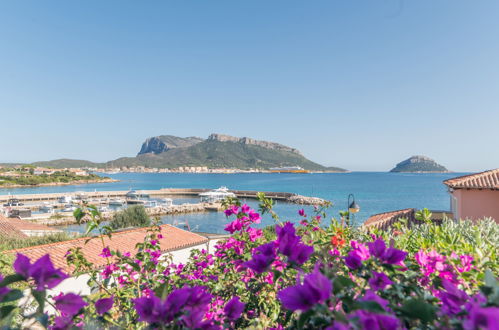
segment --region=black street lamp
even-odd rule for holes
[[[348,197],[347,206],[348,210],[347,221],[347,225],[351,226],[350,219],[350,214],[352,214],[352,221],[354,218],[354,214],[359,212],[360,211],[360,207],[359,206],[355,201],[354,195],[353,194],[349,194]],[[350,203],[350,199],[351,197],[352,201]]]

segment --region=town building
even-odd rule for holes
[[[494,219],[499,224],[499,169],[495,169],[478,173],[458,177],[444,181],[444,184],[447,185],[450,196],[450,201],[451,209],[455,219],[466,219],[477,220],[489,217]]]

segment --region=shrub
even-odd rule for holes
[[[90,270],[92,281],[96,287],[96,293],[88,298],[69,293],[59,295],[50,300],[58,312],[49,316],[43,313],[47,290],[52,288],[68,276],[53,266],[47,255],[32,264],[23,255],[18,255],[14,264],[16,274],[6,277],[0,284],[0,294],[6,303],[19,299],[23,294],[8,287],[13,283],[27,282],[39,308],[33,315],[43,325],[63,329],[85,325],[90,328],[135,328],[168,329],[191,328],[204,329],[241,328],[358,329],[426,329],[445,328],[486,329],[498,324],[499,307],[499,287],[496,272],[487,266],[497,269],[497,259],[491,259],[494,255],[482,253],[481,249],[488,247],[497,250],[497,239],[491,239],[483,227],[496,231],[497,223],[466,223],[469,228],[454,241],[435,224],[428,223],[400,231],[402,227],[383,233],[341,226],[334,220],[327,224],[322,223],[325,217],[321,210],[309,218],[300,210],[299,225],[282,221],[273,213],[277,224],[265,230],[255,229],[252,225],[260,222],[260,214],[245,205],[236,204],[228,207],[225,213],[231,220],[224,229],[232,234],[228,239],[218,242],[213,252],[194,250],[187,264],[173,264],[168,256],[162,255],[158,240],[162,238],[160,226],[150,228],[144,242],[137,246],[137,251],[111,251],[105,245],[100,256],[107,259],[107,266],[102,270]],[[68,262],[79,271],[91,266],[77,249],[68,251]],[[89,229],[95,228],[111,237],[109,229],[101,226],[101,218],[93,207],[90,211]],[[4,308],[1,316],[7,320],[11,311]],[[88,212],[80,211],[74,214],[81,220]],[[449,223],[444,223],[442,228],[455,228]]]
[[[151,225],[151,219],[147,214],[144,206],[140,205],[134,205],[125,209],[114,214],[110,222],[110,228],[115,229],[133,227],[143,227]]]

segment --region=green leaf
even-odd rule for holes
[[[43,313],[44,309],[45,299],[46,295],[46,291],[41,291],[31,290],[31,293],[37,302],[38,304],[38,308],[37,312],[42,313]]]
[[[81,208],[77,208],[73,213],[73,215],[78,223],[79,225],[81,220],[85,215],[85,213]]]
[[[5,287],[13,283],[21,281],[23,281],[26,279],[21,275],[17,274],[13,274],[5,277],[1,283],[0,281],[0,287]]]
[[[427,303],[423,300],[419,299],[410,299],[405,302],[401,309],[402,313],[406,316],[412,319],[420,319],[424,323],[428,323],[434,320],[436,316],[435,307]]]
[[[355,284],[352,280],[346,277],[342,276],[337,276],[333,281],[333,293],[336,294],[337,294],[343,290],[354,286]]]
[[[5,295],[1,301],[3,303],[5,303],[15,301],[20,299],[24,296],[23,295],[22,291],[15,289],[17,290],[12,290]]]
[[[305,324],[310,318],[314,313],[314,311],[313,310],[309,310],[309,311],[302,313],[301,314],[298,321],[298,329],[303,329],[303,328]]]
[[[14,305],[8,305],[0,307],[0,320],[5,318],[17,307]]]
[[[376,313],[381,313],[385,312],[385,311],[382,306],[378,303],[374,301],[358,301],[358,303],[361,307],[361,309],[363,309]]]

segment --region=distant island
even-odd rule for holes
[[[116,169],[138,167],[164,169],[171,169],[187,167],[192,168],[224,169],[261,170],[267,170],[280,167],[299,167],[309,171],[326,172],[346,172],[346,170],[338,167],[327,167],[314,162],[307,159],[296,149],[278,143],[258,140],[245,137],[240,138],[216,133],[205,139],[197,137],[189,137],[183,138],[170,135],[164,135],[148,138],[142,145],[136,157],[124,157],[104,163],[95,163],[83,160],[63,159],[31,163],[32,165],[56,168],[79,168]]]
[[[101,176],[82,170],[74,170],[72,169],[62,170],[46,168],[42,168],[26,165],[22,166],[6,167],[4,166],[0,167],[0,188],[11,188],[31,186],[45,186],[68,185],[92,183],[97,183],[112,182],[117,181],[110,178]]]
[[[413,172],[418,173],[433,172],[442,173],[449,172],[447,168],[439,164],[432,159],[426,156],[416,155],[418,156],[413,156],[397,164],[390,172]]]

